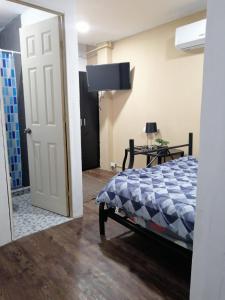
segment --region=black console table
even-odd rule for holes
[[[170,158],[174,159],[174,156],[178,156],[183,157],[184,155],[184,151],[179,148],[189,147],[188,148],[188,155],[192,155],[193,149],[193,133],[189,133],[189,137],[188,144],[184,144],[170,147],[162,147],[152,148],[145,146],[135,146],[134,144],[134,140],[132,139],[129,140],[129,148],[125,148],[125,154],[122,167],[123,171],[125,170],[126,166],[127,159],[129,153],[129,164],[128,169],[133,168],[135,156],[138,155],[145,155],[147,158],[147,165],[149,168],[156,159],[159,165],[164,160],[165,163],[167,157],[172,157]]]

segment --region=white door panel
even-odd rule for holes
[[[26,126],[31,129],[32,133],[28,137],[28,144],[29,166],[32,195],[32,201],[34,205],[63,215],[68,215],[67,171],[65,147],[65,136],[63,112],[63,96],[62,79],[60,50],[59,27],[58,17],[55,17],[42,22],[24,27],[20,31],[21,49],[25,100],[26,120]]]

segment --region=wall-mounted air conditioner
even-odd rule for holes
[[[180,50],[182,50],[186,51],[198,48],[203,48],[205,44],[206,30],[206,19],[200,21],[180,27],[176,29],[175,47]]]

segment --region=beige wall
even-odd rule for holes
[[[114,124],[113,115],[113,97],[111,92],[106,92],[99,95],[99,102],[100,110],[99,114],[100,128],[100,165],[102,169],[109,169],[110,163],[113,159],[113,148],[114,150],[113,143],[113,122]],[[112,62],[112,49],[106,44],[103,48],[98,50],[97,55],[97,60],[98,64],[106,64]]]
[[[197,155],[199,150],[199,138],[200,112],[202,91],[203,61],[204,56],[202,50],[194,51],[187,53],[176,50],[174,45],[175,33],[175,29],[180,26],[196,21],[205,17],[205,13],[199,13],[185,18],[119,41],[114,43],[112,54],[112,62],[122,62],[129,61],[131,64],[133,79],[133,87],[131,91],[121,91],[113,93],[113,126],[112,130],[113,142],[113,161],[121,166],[124,153],[124,149],[128,144],[129,138],[134,138],[136,144],[141,144],[146,143],[146,136],[142,129],[147,121],[156,121],[163,137],[171,142],[171,144],[183,143],[187,141],[189,131],[194,132],[194,154]],[[136,167],[144,166],[144,161],[142,157],[136,160]],[[105,162],[104,165],[109,165],[110,162]],[[109,141],[102,141],[103,145]]]
[[[87,60],[87,64],[90,65],[97,64],[97,55],[96,55],[92,54],[94,55],[89,55]]]

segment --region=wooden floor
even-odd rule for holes
[[[84,210],[84,217],[22,239],[0,248],[0,300],[40,300],[44,299],[61,300],[73,299],[90,300],[95,299],[99,300],[108,299],[134,300],[149,299],[188,299],[190,276],[191,259],[166,248],[153,241],[149,241],[132,233],[112,220],[109,220],[106,226],[106,240],[101,240],[98,231],[98,210],[93,200],[86,198]],[[93,185],[96,178],[104,179],[104,173],[96,171],[92,173]]]
[[[105,171],[100,169],[93,169],[95,170],[90,170],[83,172],[83,189],[84,201],[86,202],[95,199],[99,192],[105,185],[115,173],[109,171]]]

